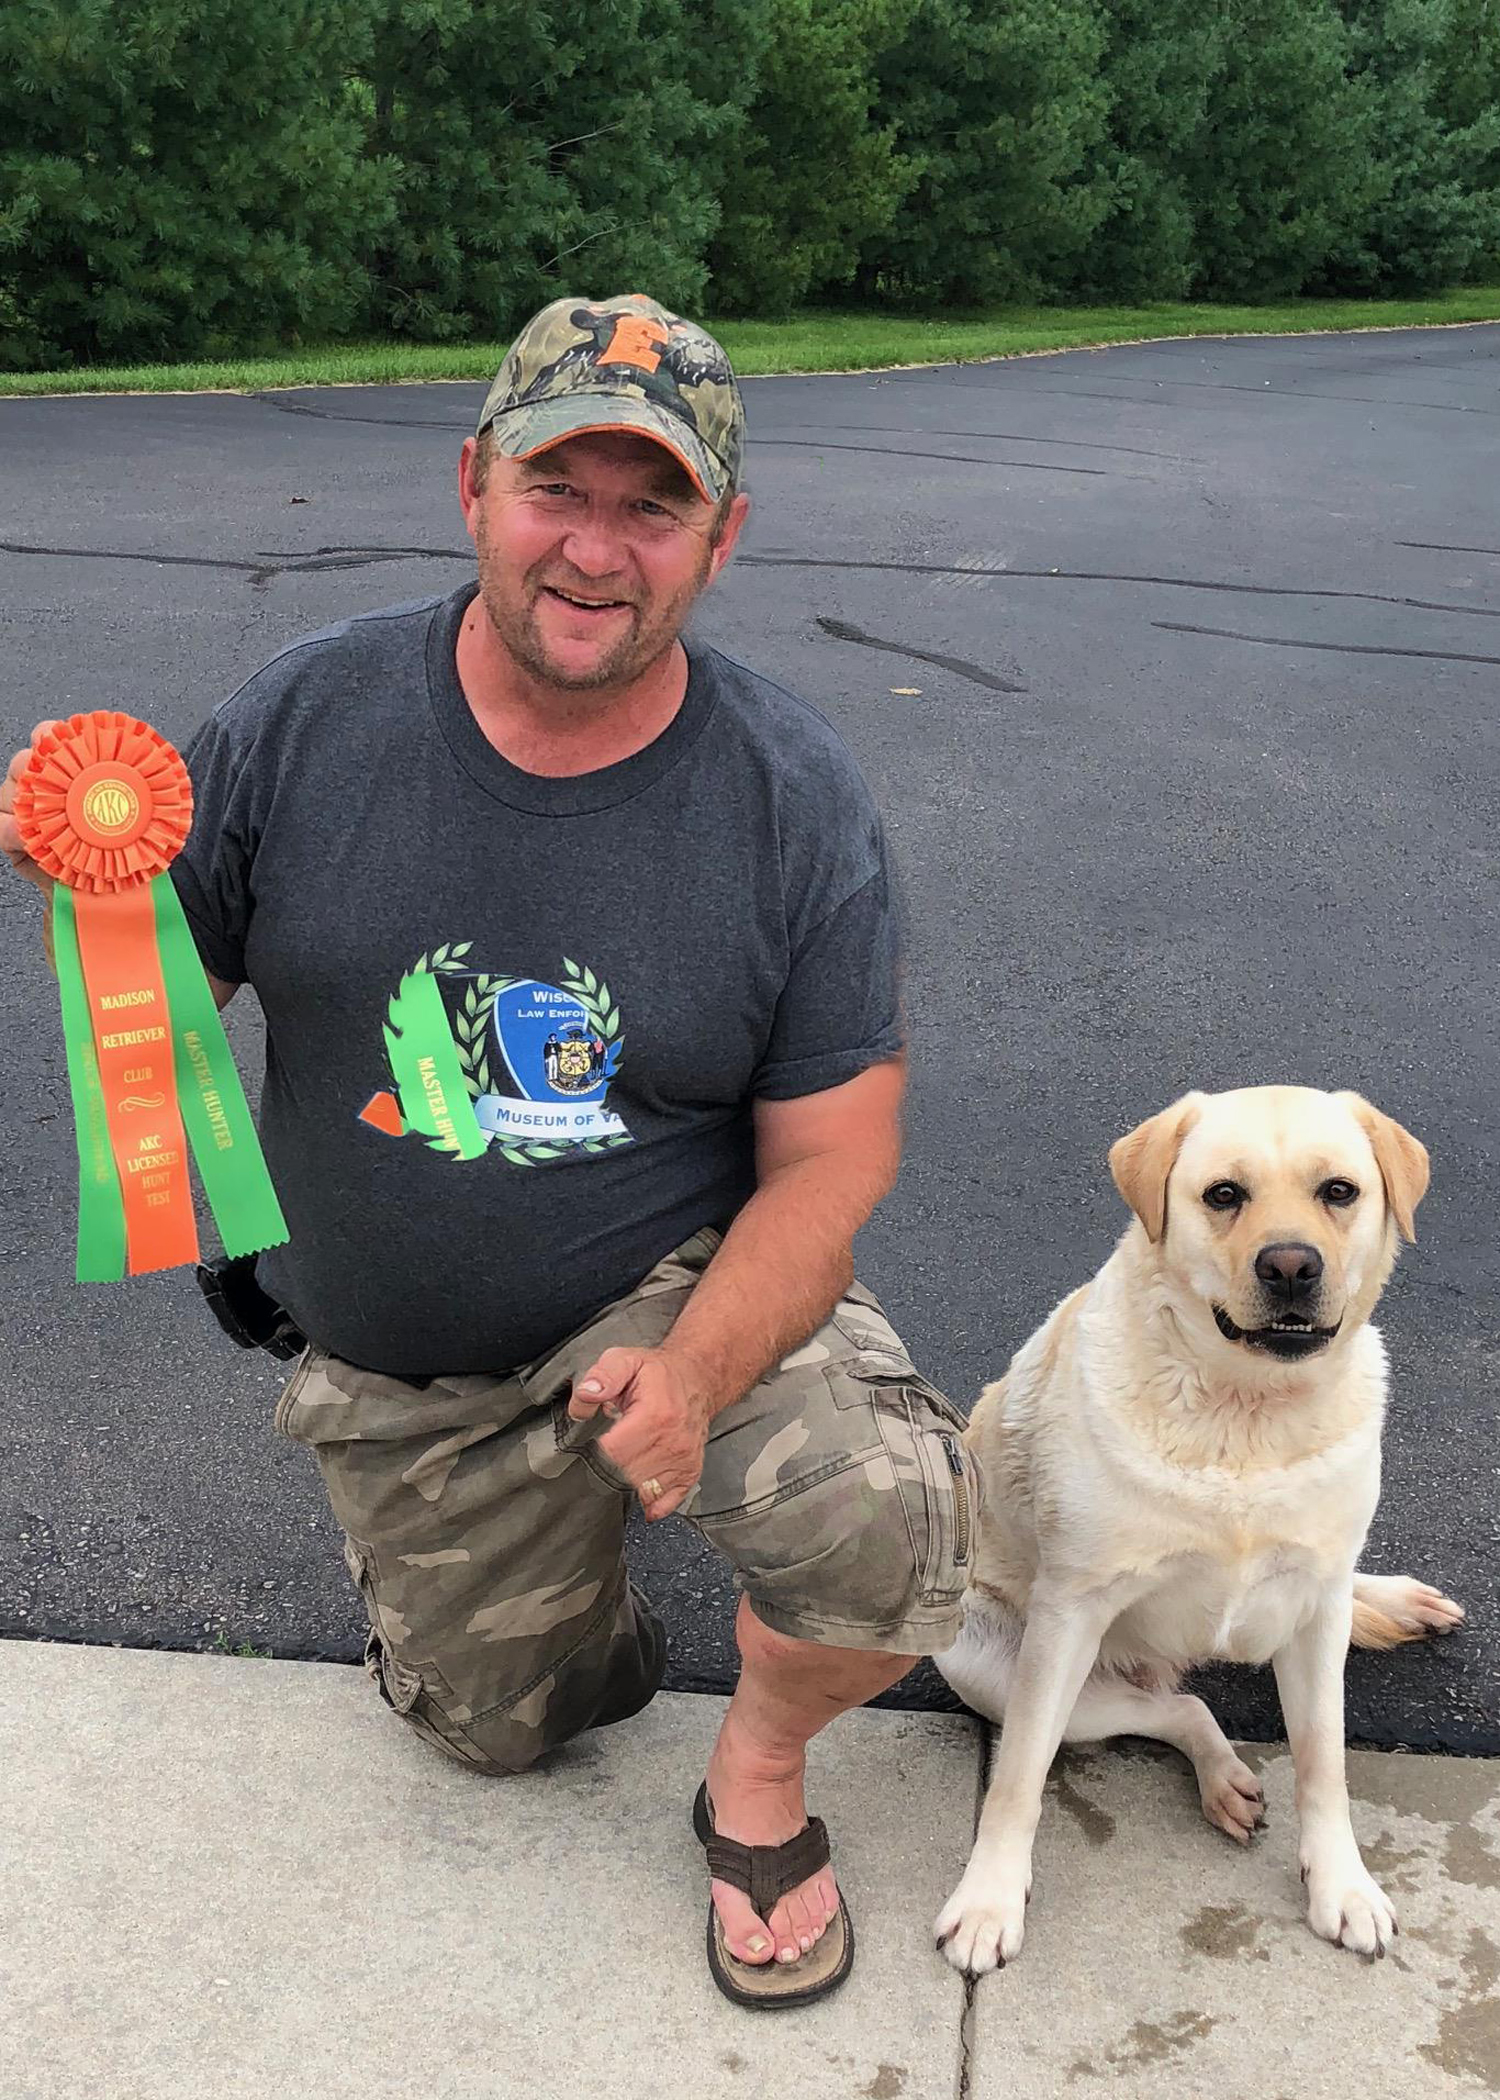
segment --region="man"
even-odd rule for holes
[[[847,749],[814,709],[681,632],[744,527],[742,402],[723,351],[698,328],[635,296],[545,308],[510,350],[459,463],[459,493],[479,575],[447,599],[362,616],[285,650],[214,713],[189,746],[196,817],[174,878],[220,1002],[252,983],[269,1029],[261,1134],[292,1235],[258,1270],[309,1344],[278,1408],[277,1426],[315,1452],[371,1622],[367,1662],[386,1702],[431,1744],[481,1771],[516,1772],[571,1735],[639,1712],[663,1677],[663,1628],[626,1576],[621,1541],[630,1493],[653,1522],[680,1511],[734,1564],[742,1667],[694,1814],[713,1878],[709,1961],[721,1989],[752,2006],[809,2000],[844,1980],[854,1947],[821,1823],[806,1820],[802,1768],[810,1737],[955,1637],[977,1487],[955,1412],[919,1378],[877,1304],[852,1281],[851,1239],[896,1176],[903,1074],[892,900],[879,822]],[[421,978],[438,986],[454,1102],[435,1126],[397,1069]],[[0,844],[34,881],[10,817],[19,753],[3,797]]]

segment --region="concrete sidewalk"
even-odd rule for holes
[[[1288,1763],[1280,1751],[1252,1753],[1266,1780],[1272,1827],[1247,1857],[1209,1831],[1177,1761],[1138,1749],[1064,1758],[1053,1778],[1040,1834],[1030,1936],[1022,1960],[969,1993],[933,1952],[929,1923],[963,1865],[985,1756],[981,1727],[965,1719],[865,1711],[845,1718],[816,1756],[810,1793],[829,1823],[860,1939],[855,1977],[835,1999],[785,2020],[738,2012],[712,1989],[702,1958],[707,1879],[687,1818],[722,1702],[679,1695],[570,1749],[545,1775],[487,1782],[446,1764],[388,1719],[358,1672],[338,1666],[0,1643],[5,1779],[0,1854],[8,1917],[0,1941],[0,2093],[8,2100],[517,2100],[753,2100],[785,2094],[800,2100],[1045,2100],[1109,2092],[1137,2100],[1305,2100],[1351,2093],[1421,2099],[1500,2091],[1500,1768],[1482,1762],[1358,1754],[1350,1762],[1366,1856],[1401,1908],[1404,1933],[1389,1960],[1371,1967],[1316,1941],[1301,1923]]]

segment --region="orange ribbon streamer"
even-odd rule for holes
[[[149,885],[106,895],[75,892],[76,926],[86,994],[93,1028],[109,1138],[119,1176],[125,1214],[128,1273],[138,1274],[199,1260],[199,1247],[189,1178],[187,1140],[178,1104],[171,1028],[157,942],[155,903]]]

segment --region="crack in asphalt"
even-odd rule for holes
[[[321,409],[306,403],[294,402],[265,392],[250,392],[239,398],[260,403],[283,413],[339,423],[370,424],[382,427],[402,427],[470,431],[472,419],[466,417],[455,420],[343,414],[330,409]],[[483,386],[483,382],[475,381],[475,387]]]
[[[1076,580],[1123,583],[1274,597],[1343,599],[1480,617],[1500,618],[1500,609],[1375,592],[1327,588],[1280,586],[1124,572],[1075,571],[1059,569],[982,568],[940,564],[921,564],[851,558],[756,555],[746,554],[738,558],[748,565],[884,571],[903,574],[968,576],[996,580]]]
[[[254,574],[256,563],[230,558],[216,558],[166,554],[151,554],[122,550],[58,547],[0,540],[0,552],[22,555],[40,555],[71,559],[100,559],[148,562],[161,565],[174,565],[227,570]]]
[[[1297,388],[1254,387],[1231,383],[1203,382],[1176,379],[1150,380],[1120,373],[1117,382],[1149,385],[1158,389],[1173,387],[1236,391],[1267,398],[1286,398],[1330,401],[1397,409],[1418,408],[1461,414],[1500,415],[1500,409],[1449,403],[1439,403],[1380,397],[1362,397]],[[1140,407],[1146,405],[1143,397],[1122,395],[1114,392],[1049,384],[1038,391],[1045,394],[1117,401]],[[908,380],[903,383],[939,386],[963,386],[971,383],[949,380]],[[1162,403],[1166,406],[1188,406],[1211,410],[1214,404]],[[898,383],[896,375],[883,375],[883,383]]]
[[[1324,400],[1394,408],[1436,409],[1449,413],[1495,415],[1500,413],[1500,409],[1452,403],[1439,403],[1382,397],[1352,396],[1299,387],[1279,388],[1265,384],[1254,386],[1236,382],[1215,382],[1176,378],[1155,379],[1139,375],[1120,373],[1113,375],[1117,383],[1137,384],[1159,388],[1177,387],[1216,391],[1237,391],[1263,397]],[[1138,397],[1118,397],[1132,400]]]
[[[886,459],[911,458],[1012,467],[1038,471],[1108,478],[1110,470],[1043,462],[1028,462],[1011,459],[995,459],[976,456],[941,454],[922,451],[835,443],[827,444],[814,440],[758,439],[753,443],[823,451],[870,453]]]
[[[261,587],[283,573],[304,574],[369,567],[411,558],[458,560],[470,558],[463,550],[410,547],[326,547],[306,552],[268,552],[253,559],[199,556],[102,548],[68,548],[0,540],[0,552],[22,555],[39,555],[65,559],[106,560],[228,571],[247,575],[253,587]]]
[[[968,660],[872,636],[851,625],[828,617],[817,616],[816,625],[833,638],[934,665],[988,689],[1008,694],[1021,694],[1027,691],[1026,687],[1003,679]]]
[[[1446,551],[1472,553],[1500,558],[1500,548],[1492,548],[1449,543],[1418,542],[1402,540],[1397,540],[1393,544],[1403,547],[1433,551]]]
[[[408,545],[386,546],[369,546],[332,544],[309,550],[258,550],[259,557],[268,561],[307,562],[328,557],[350,557],[386,560],[416,558],[458,561],[473,561],[473,547],[451,548]]]
[[[791,424],[784,427],[824,429],[924,437],[940,436],[954,438],[1014,442],[1080,449],[1110,450],[1134,455],[1192,464],[1198,463],[1186,455],[1102,441],[1085,441],[1010,432],[935,430],[913,430],[904,426],[846,425],[830,424]],[[759,435],[751,440],[755,444],[790,442]]]
[[[1329,652],[1412,658],[1435,661],[1452,661],[1486,665],[1500,665],[1500,656],[1383,645],[1343,643],[1255,634],[1165,621],[1153,621],[1152,626],[1167,631],[1212,637],[1286,648],[1316,650]]]

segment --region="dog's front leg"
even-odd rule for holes
[[[1274,1655],[1273,1662],[1292,1754],[1301,1834],[1299,1859],[1308,1894],[1308,1921],[1318,1935],[1372,1959],[1383,1954],[1398,1926],[1389,1901],[1364,1866],[1352,1828],[1346,1782],[1344,1731],[1344,1672],[1353,1603],[1348,1577],[1325,1590],[1314,1616]]]
[[[1092,1600],[1040,1598],[1033,1592],[1006,1711],[995,1768],[982,1809],[977,1836],[965,1873],[935,1924],[937,1943],[954,1967],[975,1975],[1006,1964],[1021,1949],[1031,1877],[1031,1854],[1048,1769],[1058,1749],[1068,1717],[1093,1666],[1113,1611],[1106,1613]]]

